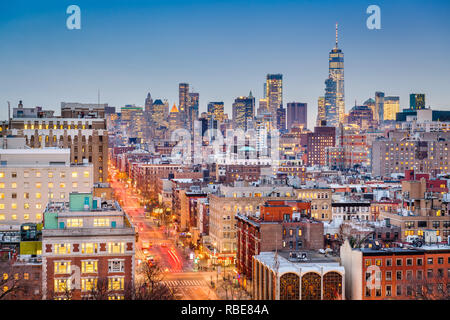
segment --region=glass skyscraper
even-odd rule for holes
[[[335,95],[335,99],[330,99],[328,101],[335,100],[333,104],[329,104],[328,106],[331,110],[326,110],[327,116],[327,122],[331,124],[338,123],[342,123],[344,119],[345,111],[344,69],[344,54],[341,49],[338,48],[338,26],[336,23],[336,43],[335,48],[333,48],[329,55],[329,77],[334,81],[336,86]],[[334,118],[329,118],[328,115],[332,117]],[[328,88],[327,81],[326,83]]]

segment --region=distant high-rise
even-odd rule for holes
[[[147,98],[145,100],[145,112],[148,113],[151,111],[151,107],[153,103],[153,100],[150,93],[148,93]]]
[[[383,113],[384,115],[384,119],[382,120],[396,120],[396,115],[400,110],[400,108],[399,97],[384,97],[384,109]]]
[[[248,97],[243,97],[243,96],[236,98],[232,106],[233,118],[233,129],[240,129],[247,130],[249,121],[253,121],[254,116],[255,98],[251,95]]]
[[[335,111],[331,111],[330,114],[337,114],[337,121],[342,124],[344,120],[345,110],[345,101],[344,78],[344,55],[341,49],[338,48],[338,26],[336,23],[336,41],[335,48],[333,48],[329,55],[329,77],[336,83],[335,104],[329,107],[337,109]]]
[[[281,131],[283,132],[286,131],[286,109],[281,106],[277,109],[277,115],[276,120],[277,120],[276,124],[276,128]]]
[[[194,123],[197,119],[198,121],[199,113],[199,93],[196,93],[193,92],[189,93],[189,100],[187,108],[188,114],[187,120],[188,122],[188,126],[191,131],[191,133],[194,129]]]
[[[384,103],[385,93],[383,92],[376,92],[375,95],[375,110],[378,115],[378,118],[375,120],[382,121],[384,120]]]
[[[317,116],[316,125],[317,127],[321,126],[322,121],[326,121],[326,116],[325,101],[325,97],[319,97],[318,100],[318,112]]]
[[[372,110],[373,118],[374,121],[378,122],[378,112],[376,112],[376,103],[374,99],[370,98],[369,99],[365,101],[363,105],[367,106],[368,107]]]
[[[303,126],[303,128],[307,128],[307,104],[305,103],[293,102],[287,104],[287,117],[286,115],[287,123],[287,130],[291,130],[294,126],[296,127]]]
[[[209,102],[207,107],[208,115],[208,121],[210,128],[213,126],[210,126],[212,120],[215,120],[219,123],[223,123],[225,118],[224,113],[224,102]]]
[[[187,114],[187,108],[189,104],[189,84],[187,83],[180,83],[179,86],[179,112],[183,114],[183,116],[186,116]]]
[[[418,110],[425,109],[425,94],[410,94],[410,109],[414,110]]]
[[[274,119],[276,117],[277,109],[283,105],[282,90],[283,85],[282,84],[282,74],[267,74],[266,83],[266,98],[268,101],[268,110],[271,114]]]
[[[337,127],[339,124],[339,119],[338,110],[336,106],[336,93],[337,87],[336,80],[335,82],[331,76],[325,81],[326,88],[325,86],[325,94],[324,98],[325,106],[325,118],[327,125]]]
[[[257,111],[257,115],[261,115],[269,113],[268,104],[268,99],[266,98],[264,98],[259,100],[259,106]]]

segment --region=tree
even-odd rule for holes
[[[450,300],[450,280],[442,275],[432,276],[422,276],[420,277],[415,277],[407,281],[407,283],[403,284],[402,292],[404,292],[408,298],[415,300]]]
[[[27,273],[28,275],[32,273],[31,267],[24,265],[17,265],[12,259],[7,261],[0,261],[0,300],[19,299],[25,299],[30,298],[35,299],[41,297],[31,293],[33,288],[34,283],[24,278],[23,274]]]

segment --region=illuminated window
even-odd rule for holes
[[[4,172],[0,172],[0,178],[4,178],[5,177],[5,173]]]
[[[97,243],[82,243],[82,253],[85,254],[90,254],[97,253],[98,245]]]
[[[65,178],[66,174],[65,176],[65,172],[60,172],[60,176],[61,178]]]
[[[122,243],[113,243],[109,242],[108,245],[108,253],[124,253],[124,251],[125,243],[121,242]]]
[[[8,280],[8,274],[7,273],[3,273],[3,280]]]
[[[97,279],[95,278],[83,278],[81,279],[82,291],[91,291],[97,288]]]
[[[73,188],[77,188],[78,186],[77,182],[72,182],[72,186]]]
[[[24,203],[24,209],[28,210],[30,208],[30,204],[28,203]]]
[[[78,177],[78,173],[76,172],[72,172],[72,178],[77,178]]]
[[[53,172],[48,172],[48,176],[49,178],[53,178]]]
[[[5,215],[4,214],[0,214],[0,221],[5,220]]]
[[[97,260],[91,261],[93,260],[85,260],[87,261],[82,261],[82,273],[97,273],[98,271],[98,262]]]
[[[57,274],[64,274],[71,273],[71,262],[69,261],[65,261],[61,262],[54,262],[54,273]]]
[[[89,178],[89,172],[88,171],[84,171],[84,176],[85,178]]]
[[[67,226],[70,227],[83,227],[83,219],[79,218],[75,218],[73,219],[67,219]]]
[[[108,227],[109,225],[109,219],[107,218],[95,218],[94,221],[94,227]]]
[[[36,193],[35,195],[36,199],[41,199],[41,193]]]
[[[108,285],[108,289],[111,290],[115,291],[119,290],[123,290],[124,286],[124,277],[116,277],[112,278],[109,278]]]
[[[48,188],[53,188],[54,187],[54,183],[50,182],[48,184]]]
[[[16,187],[17,189],[17,182],[16,184],[15,182],[11,184],[11,188],[15,189]]]
[[[5,204],[0,204],[0,209],[5,209]]]
[[[40,221],[41,219],[42,221],[42,214],[36,214],[35,216],[36,220]]]
[[[17,216],[18,215],[14,214],[12,215],[11,216],[12,221],[13,220],[17,220]]]
[[[67,279],[60,279],[60,278],[54,280],[54,291],[57,292],[65,292],[68,290],[70,290],[70,285],[71,283],[72,282]]]
[[[12,203],[11,206],[12,209],[17,209],[17,203]]]
[[[29,220],[29,214],[24,214],[24,220]]]
[[[41,172],[37,171],[36,173],[36,177],[41,177]]]
[[[0,187],[1,189],[5,188],[5,183],[0,183]]]
[[[42,204],[41,203],[37,203],[35,206],[36,209],[42,209]]]
[[[0,199],[4,199],[5,198],[5,194],[4,193],[0,193]]]
[[[65,183],[60,183],[60,188],[65,188]]]
[[[70,254],[71,251],[70,244],[54,244],[54,252],[57,254]]]
[[[36,188],[39,188],[37,189],[41,188],[42,183],[41,185],[41,183],[36,183]]]

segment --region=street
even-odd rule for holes
[[[177,246],[173,230],[171,230],[171,236],[168,238],[168,231],[165,226],[159,226],[154,220],[145,217],[145,209],[140,205],[139,196],[133,192],[132,188],[117,178],[117,171],[114,167],[110,167],[110,184],[116,194],[116,199],[120,204],[123,210],[128,214],[134,225],[138,234],[138,240],[136,243],[136,264],[146,263],[148,259],[152,259],[159,264],[166,273],[163,281],[170,287],[176,287],[179,299],[186,300],[217,300],[218,298],[214,291],[208,286],[215,272],[205,272],[193,271],[193,263],[189,256],[190,251],[186,248],[180,248]],[[136,274],[136,279],[139,280],[139,274]]]

